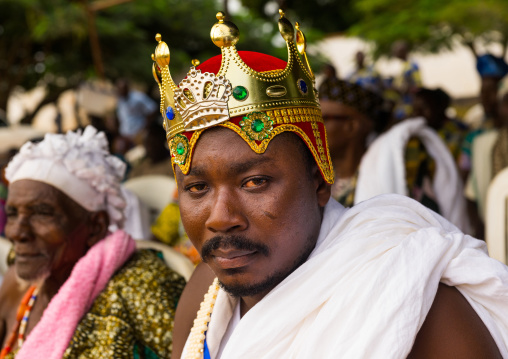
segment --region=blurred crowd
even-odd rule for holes
[[[356,69],[341,80],[336,75],[337,71],[330,65],[326,65],[323,70],[325,77],[318,89],[337,181],[332,186],[332,196],[345,206],[350,206],[378,194],[393,192],[408,195],[442,215],[464,231],[481,239],[485,239],[486,201],[488,188],[493,178],[507,166],[506,130],[508,122],[508,95],[501,90],[501,84],[508,71],[508,66],[504,60],[491,54],[486,54],[477,57],[477,70],[482,82],[478,104],[469,109],[462,118],[458,118],[452,108],[452,99],[442,88],[427,88],[422,85],[419,65],[409,56],[409,46],[405,41],[393,43],[392,54],[404,63],[399,76],[384,79],[376,70],[375,64],[366,63],[364,53],[360,51],[355,54]]]
[[[317,84],[336,178],[331,195],[343,205],[348,207],[378,194],[393,192],[408,195],[447,218],[464,231],[484,240],[487,189],[492,179],[508,165],[508,95],[499,90],[503,79],[508,72],[508,66],[504,60],[490,54],[477,57],[477,70],[482,82],[477,103],[461,119],[454,115],[452,98],[441,88],[425,88],[422,83],[419,65],[411,57],[409,44],[399,40],[392,47],[393,56],[401,60],[403,64],[400,75],[388,78],[382,77],[376,69],[376,64],[367,62],[365,53],[359,50],[354,56],[355,70],[342,78],[337,77],[339,72],[330,63],[322,68],[322,80]],[[118,79],[115,84],[116,110],[101,114],[87,113],[87,122],[107,135],[110,153],[122,160],[127,166],[123,191],[128,203],[126,229],[135,239],[158,241],[175,248],[186,255],[194,263],[199,262],[199,256],[188,239],[179,218],[178,200],[169,151],[156,97],[149,92],[136,90],[127,79]],[[133,191],[130,181],[162,175],[170,182],[171,193],[165,205],[156,207],[146,200],[146,192],[157,192],[159,187],[147,188],[143,191]],[[3,208],[7,194],[7,181],[3,177],[0,186],[0,229],[2,233],[6,218]],[[18,148],[11,148],[2,155],[3,167],[17,152]],[[31,138],[37,142],[43,138]]]
[[[0,264],[0,304],[0,335],[4,343],[0,358],[31,357],[53,351],[57,346],[61,357],[77,357],[77,353],[93,353],[100,358],[102,350],[111,350],[103,357],[120,357],[128,352],[138,358],[169,357],[173,343],[172,331],[177,305],[187,280],[203,259],[190,241],[182,224],[177,187],[159,100],[151,89],[120,77],[107,95],[114,98],[114,108],[94,112],[94,101],[88,101],[88,110],[67,133],[59,111],[53,121],[58,134],[24,134],[30,141],[25,144],[5,141],[0,158],[0,253],[7,252],[9,269]],[[354,54],[355,70],[340,77],[341,71],[330,64],[324,66],[316,86],[335,180],[331,187],[331,196],[345,207],[352,207],[375,196],[392,193],[408,196],[439,214],[465,233],[486,241],[490,183],[508,167],[508,94],[501,90],[508,66],[504,59],[488,53],[476,57],[476,70],[482,82],[475,105],[460,117],[453,109],[454,100],[444,89],[424,87],[419,64],[410,56],[411,48],[404,40],[392,45],[392,56],[402,61],[401,73],[391,78],[384,78],[362,50]],[[314,139],[319,145],[324,138],[318,107],[314,102]],[[55,336],[55,344],[48,337],[60,324],[58,314],[65,312],[67,332]],[[201,301],[203,294],[191,285],[187,295]],[[19,128],[4,126],[0,132],[6,139]],[[306,82],[300,78],[297,82],[301,95],[308,94]],[[38,293],[39,297],[31,322],[26,324]],[[287,198],[306,199],[291,189]],[[28,324],[31,332],[31,342],[24,336]],[[198,327],[203,342],[207,328]],[[181,206],[185,215],[185,195],[181,196]],[[253,251],[227,259],[258,254]],[[321,161],[328,158],[321,145]],[[284,202],[276,196],[271,196],[274,202]],[[156,249],[136,251],[136,247]],[[46,207],[42,197],[53,205]],[[250,140],[260,142],[268,136]],[[409,202],[406,197],[393,197]]]

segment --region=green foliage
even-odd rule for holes
[[[86,5],[99,0],[0,0],[0,109],[5,109],[8,95],[17,86],[32,88],[38,83],[45,83],[54,97],[67,88],[75,86],[84,79],[97,76],[91,53],[89,15]],[[177,82],[183,77],[191,64],[191,59],[196,58],[202,61],[212,56],[220,54],[220,50],[210,41],[210,29],[216,21],[215,14],[222,9],[218,0],[134,0],[94,12],[94,22],[97,31],[106,77],[112,79],[124,77],[154,85],[151,71],[152,61],[150,57],[156,47],[155,34],[160,33],[172,52],[170,68]],[[287,49],[274,47],[272,39],[279,36],[276,16],[262,16],[249,8],[236,15],[233,20],[240,29],[239,49],[264,52],[283,58],[287,56]],[[306,20],[302,20],[302,27],[311,42],[320,35],[319,31],[310,31]],[[297,20],[295,15],[291,20]]]
[[[474,39],[481,38],[486,41],[501,42],[505,47],[508,31],[508,2],[504,0],[449,0],[445,1],[437,0],[358,0],[353,4],[361,19],[351,27],[349,33],[375,42],[377,46],[377,55],[389,53],[391,44],[396,40],[403,39],[414,45],[417,50],[435,52],[451,47],[453,40],[457,38],[467,45],[472,46]]]
[[[353,0],[316,0],[312,1],[290,0],[280,0],[276,2],[286,11],[286,15],[294,21],[297,21],[307,29],[311,28],[318,31],[322,34],[326,33],[341,32],[345,31],[358,20],[358,15],[355,8],[352,6]],[[266,14],[267,5],[274,5],[269,8],[275,8],[277,4],[272,0],[242,0],[243,5],[247,7],[259,17],[267,18],[274,14]]]

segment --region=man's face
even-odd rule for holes
[[[319,170],[314,178],[304,160],[296,138],[291,138],[292,134],[280,134],[273,139],[264,154],[256,154],[240,136],[225,128],[216,128],[205,131],[197,143],[189,174],[184,176],[178,167],[176,171],[182,221],[189,237],[205,261],[215,273],[224,287],[232,294],[243,297],[266,294],[305,260],[313,249],[319,233],[321,221],[321,209],[329,199],[329,187],[327,195],[320,192]]]
[[[31,281],[45,278],[51,275],[70,271],[76,262],[86,253],[87,245],[86,210],[73,201],[67,196],[52,186],[38,181],[28,180],[19,180],[10,185],[6,205],[7,221],[5,229],[6,237],[14,243],[14,250],[16,255],[15,266],[17,274],[21,279]]]
[[[432,106],[431,106],[420,96],[415,96],[413,104],[413,116],[417,117],[421,116],[425,118],[429,122],[434,122],[435,116]]]

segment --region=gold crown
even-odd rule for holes
[[[315,78],[307,59],[305,36],[296,22],[296,47],[295,43],[295,31],[292,24],[285,18],[283,11],[279,9],[280,17],[278,21],[279,30],[287,45],[288,51],[288,60],[285,69],[262,72],[255,71],[246,64],[239,55],[235,46],[239,38],[239,30],[233,23],[225,20],[222,12],[217,13],[218,22],[211,28],[211,38],[215,45],[221,48],[222,56],[221,66],[217,75],[210,73],[202,73],[193,66],[185,79],[177,87],[169,72],[170,52],[168,45],[161,40],[161,34],[156,35],[157,46],[152,58],[154,62],[152,70],[155,79],[159,85],[161,96],[161,103],[160,107],[168,140],[182,132],[206,128],[228,120],[229,118],[259,111],[305,107],[320,108],[315,87]]]

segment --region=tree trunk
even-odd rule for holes
[[[7,102],[10,94],[7,88],[3,89],[0,86],[0,111],[2,110],[6,112],[7,110]]]

